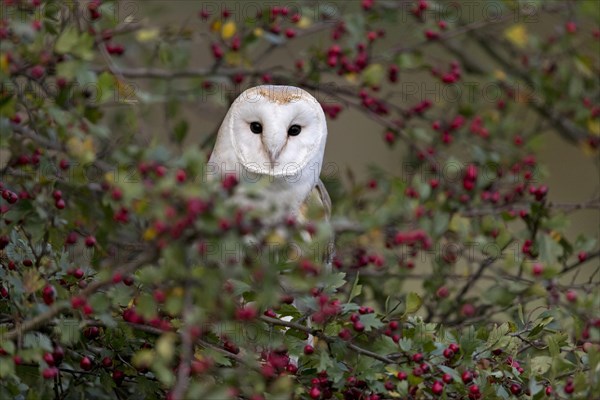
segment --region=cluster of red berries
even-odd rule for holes
[[[434,76],[439,78],[442,83],[449,84],[457,83],[462,78],[462,72],[458,61],[452,61],[450,64],[450,72],[443,72],[436,68],[432,68],[431,73]]]
[[[335,316],[341,312],[341,305],[339,300],[335,299],[330,299],[325,293],[319,293],[315,295],[319,309],[311,315],[311,320],[316,323],[323,323],[331,317]]]
[[[322,371],[317,374],[317,377],[311,379],[311,387],[308,392],[311,399],[328,399],[332,398],[333,394],[333,381],[328,379],[328,375],[326,371]]]

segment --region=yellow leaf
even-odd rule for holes
[[[238,52],[227,52],[225,55],[225,60],[228,65],[235,66],[239,66],[241,65],[243,60],[242,55]]]
[[[143,199],[138,199],[133,202],[133,208],[136,213],[143,213],[147,208],[148,204],[149,204],[147,200]]]
[[[513,25],[505,30],[504,35],[508,40],[518,47],[522,48],[525,47],[528,41],[528,35],[527,30],[524,24],[521,23]]]
[[[560,233],[554,230],[553,229],[550,233],[550,237],[555,241],[558,242],[560,241],[562,237]]]
[[[506,80],[506,73],[502,70],[494,70],[493,75],[494,73],[494,76],[497,80],[502,81]]]
[[[261,28],[255,28],[253,31],[254,36],[258,37],[262,37],[264,33],[264,30]]]
[[[104,177],[107,183],[115,183],[115,173],[113,172],[108,172],[106,173],[105,173]]]
[[[452,231],[456,232],[465,233],[469,231],[470,227],[470,219],[463,217],[462,217],[457,214],[455,214],[452,218],[449,223],[449,230]]]
[[[132,364],[136,367],[148,368],[154,361],[155,356],[154,355],[154,351],[147,349],[142,349],[135,353],[132,359]]]
[[[276,230],[273,230],[265,239],[265,241],[268,245],[270,249],[273,245],[279,247],[285,245],[288,241],[281,233]]]
[[[587,156],[596,156],[598,153],[598,149],[591,146],[589,142],[587,141],[581,141],[580,144],[583,153]]]
[[[119,100],[123,102],[128,103],[137,102],[136,93],[138,89],[137,86],[126,83],[121,81],[117,79],[116,82],[119,95]]]
[[[151,241],[156,238],[157,234],[157,232],[155,228],[154,227],[150,227],[146,229],[143,234],[143,240],[147,241]]]
[[[156,346],[155,346],[157,354],[166,361],[169,362],[173,357],[175,353],[175,343],[177,336],[173,333],[166,333],[161,336],[156,342]]]
[[[44,280],[42,280],[40,275],[37,270],[33,269],[27,269],[23,274],[22,283],[23,289],[26,294],[31,294],[43,288],[45,284]]]
[[[596,119],[595,120],[591,118],[588,120],[587,126],[588,124],[588,129],[590,132],[592,134],[596,136],[600,136],[600,120]]]
[[[159,34],[159,30],[156,28],[152,29],[143,29],[136,32],[136,39],[140,42],[147,42],[152,41],[158,38]]]
[[[348,73],[344,75],[345,79],[350,83],[355,84],[357,81],[358,75],[355,73]]]
[[[0,70],[4,73],[8,74],[9,72],[9,62],[7,54],[4,54],[0,55]]]
[[[305,16],[302,16],[300,20],[299,22],[298,20],[297,26],[302,29],[304,29],[310,27],[312,24],[312,20],[309,18]]]
[[[182,297],[184,292],[183,288],[181,287],[176,287],[172,289],[171,294],[172,296],[177,297]]]
[[[212,22],[210,27],[211,31],[216,32],[220,31],[222,26],[222,22],[218,20],[214,20],[216,21]]]
[[[80,161],[84,163],[90,163],[94,161],[96,156],[94,143],[92,138],[88,137],[83,140],[77,137],[71,137],[66,144],[68,153]]]
[[[222,26],[221,33],[222,38],[225,40],[229,39],[235,35],[236,31],[236,25],[234,21],[228,21]]]

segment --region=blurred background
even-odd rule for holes
[[[210,69],[215,63],[209,52],[216,27],[211,25],[210,18],[227,10],[231,14],[228,18],[240,26],[246,21],[256,19],[256,13],[265,6],[283,6],[302,14],[306,24],[305,32],[284,45],[274,35],[272,42],[253,44],[244,55],[254,61],[252,69],[276,72],[283,69],[293,69],[297,59],[309,63],[307,50],[326,49],[331,43],[331,29],[335,22],[312,25],[315,15],[308,13],[306,6],[312,6],[333,20],[337,14],[360,11],[361,1],[280,2],[276,1],[170,1],[146,0],[121,2],[115,14],[124,21],[153,28],[140,30],[128,39],[137,41],[141,46],[132,46],[116,61],[117,67],[141,69],[160,61],[189,69]],[[240,85],[233,86],[221,77],[212,80],[208,91],[203,85],[206,79],[181,76],[168,80],[124,75],[127,80],[150,99],[138,112],[142,113],[144,123],[138,130],[141,141],[150,141],[172,132],[178,120],[187,119],[190,131],[183,143],[210,151],[211,141],[232,100],[242,89],[262,83],[260,75],[246,76]],[[325,160],[328,165],[324,173],[345,180],[350,174],[364,179],[370,166],[374,165],[402,176],[407,146],[399,140],[391,147],[384,141],[381,125],[363,114],[356,112],[341,112],[337,118],[329,120],[329,135]],[[597,24],[600,3],[593,0],[581,2],[557,1],[544,2],[534,1],[520,2],[522,14],[507,10],[502,1],[440,1],[444,18],[451,23],[466,18],[471,23],[488,23],[485,34],[502,36],[510,22],[526,27],[525,34],[545,38],[561,35],[564,23],[574,14],[568,7],[583,7],[590,19],[577,21],[583,30],[593,29]],[[547,166],[547,177],[544,181],[550,188],[549,197],[551,201],[563,203],[579,203],[598,196],[599,170],[597,153],[584,156],[579,145],[565,139],[550,126],[538,125],[539,117],[524,108],[515,131],[542,128],[538,142],[540,163]],[[437,104],[454,102],[457,95],[463,100],[472,95],[466,91],[452,94],[431,76],[430,67],[443,67],[456,58],[442,46],[433,44],[434,48],[420,54],[418,60],[404,59],[399,74],[399,83],[393,86],[383,83],[380,90],[382,96],[405,108],[427,99]],[[389,1],[384,3],[401,7],[401,13],[378,25],[385,29],[385,35],[373,44],[372,52],[387,60],[396,58],[387,49],[416,48],[423,44],[423,29],[410,13],[415,1]],[[573,213],[569,233],[574,236],[581,234],[600,237],[600,213],[596,210],[580,210]],[[356,81],[330,73],[322,76],[322,86],[355,87]],[[500,67],[480,50],[464,42],[475,59],[495,72],[502,71]],[[599,42],[590,36],[577,43],[581,47],[588,47],[591,54],[600,55]],[[485,96],[476,96],[466,101],[495,102],[502,96],[492,90]],[[311,90],[323,102],[336,102],[325,90]],[[469,77],[467,81],[477,89],[486,82]],[[541,8],[542,2],[547,6],[565,7],[558,11],[547,12]],[[178,100],[177,104],[162,101],[170,96]],[[210,16],[206,21],[201,18],[202,10]],[[517,64],[522,61],[516,57],[509,61]],[[168,40],[159,41],[159,35]]]

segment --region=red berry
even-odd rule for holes
[[[453,379],[451,375],[446,373],[442,376],[442,380],[447,384],[449,384],[453,382]]]
[[[277,316],[277,315],[274,310],[270,309],[268,309],[264,311],[263,315],[264,315],[271,318],[276,318]]]
[[[102,359],[101,363],[104,368],[108,368],[112,367],[113,363],[113,361],[110,357],[106,356]]]
[[[304,348],[304,354],[309,355],[314,353],[314,347],[311,345],[306,345]]]
[[[82,308],[82,312],[87,316],[92,315],[94,311],[91,305],[90,305],[86,303]]]
[[[42,357],[45,362],[50,366],[54,366],[55,365],[55,361],[54,357],[52,353],[44,353],[43,357]]]
[[[564,392],[567,394],[572,394],[574,391],[574,386],[572,382],[568,382],[565,386],[564,388]]]
[[[521,386],[519,384],[515,383],[514,383],[510,386],[510,390],[513,395],[517,396],[521,394],[522,390]]]
[[[450,348],[445,348],[443,352],[443,356],[447,359],[449,359],[453,358],[455,354],[454,353]]]
[[[30,69],[30,73],[32,78],[37,80],[38,79],[39,79],[44,75],[45,71],[44,67],[40,65],[36,65]]]
[[[436,294],[439,298],[445,298],[449,296],[449,291],[447,287],[445,286],[441,286],[441,287],[437,289]]]
[[[113,381],[115,382],[117,386],[120,386],[122,383],[124,379],[125,375],[123,371],[119,370],[114,370],[112,374]]]
[[[93,236],[89,236],[85,238],[85,246],[88,247],[94,247],[96,244],[96,238]]]
[[[318,399],[321,395],[321,390],[317,387],[313,386],[310,390],[309,392],[309,396],[313,399]]]
[[[61,210],[65,208],[66,206],[66,204],[64,200],[62,199],[58,199],[57,201],[56,199],[55,206],[56,208]]]
[[[55,288],[51,285],[47,285],[42,289],[42,294],[43,300],[45,304],[50,305],[54,303],[56,292]]]
[[[473,385],[469,387],[469,392],[474,395],[479,395],[480,393],[480,389],[478,385]]]
[[[546,396],[551,396],[553,392],[553,390],[551,386],[547,386],[545,389],[545,392]]]
[[[532,274],[537,277],[541,276],[543,272],[543,268],[542,264],[538,263],[534,263],[532,267]]]
[[[443,392],[444,386],[443,382],[439,381],[435,381],[433,385],[432,386],[432,393],[436,395],[440,395]]]
[[[577,292],[576,292],[573,290],[568,290],[566,293],[566,300],[572,303],[577,301]]]
[[[423,359],[423,355],[420,353],[416,353],[412,356],[412,360],[417,363],[420,363]]]
[[[398,379],[402,381],[402,380],[406,380],[408,376],[406,372],[402,371],[400,371],[399,373],[398,371],[397,377]]]
[[[363,323],[359,321],[357,321],[353,323],[353,329],[358,332],[363,332],[365,329],[365,327]]]
[[[80,279],[84,276],[84,272],[83,269],[79,268],[77,268],[72,272],[72,276],[76,278],[76,279]]]
[[[92,362],[89,357],[86,356],[82,358],[80,362],[80,366],[83,370],[87,371],[91,370],[93,366]]]
[[[285,36],[290,39],[295,37],[296,36],[296,32],[295,30],[291,28],[287,28],[285,31]]]
[[[59,365],[62,361],[64,358],[64,350],[61,346],[57,345],[58,346],[55,346],[53,350],[52,355],[53,356],[55,365]]]
[[[464,371],[461,376],[462,381],[466,384],[472,382],[473,380],[473,374],[469,371]]]
[[[577,29],[577,25],[576,23],[572,21],[568,21],[565,25],[565,27],[566,31],[570,34],[572,34],[576,33]]]
[[[42,371],[42,375],[44,379],[53,379],[57,376],[59,371],[58,368],[54,367],[48,367],[50,368],[46,368]]]
[[[76,296],[71,299],[71,305],[73,309],[77,309],[82,307],[85,303],[86,305],[86,300],[80,297]]]
[[[347,341],[351,339],[352,335],[350,331],[346,328],[343,328],[338,334],[339,337],[343,340]]]
[[[578,259],[580,263],[582,263],[587,260],[588,255],[587,254],[585,251],[580,251],[578,254]]]

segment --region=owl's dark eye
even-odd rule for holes
[[[301,126],[297,125],[293,125],[289,127],[288,131],[288,135],[291,136],[297,136],[301,131]]]
[[[262,125],[258,122],[251,122],[250,124],[250,128],[253,133],[258,134],[262,133],[263,129]]]

